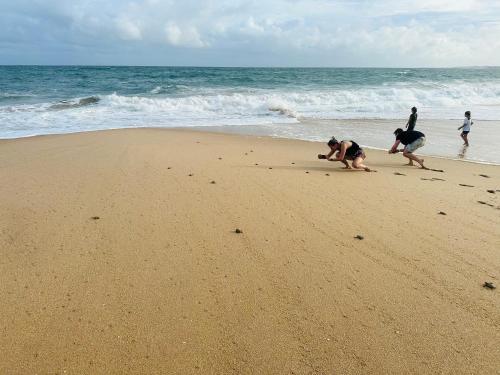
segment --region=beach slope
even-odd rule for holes
[[[500,290],[482,287],[486,280],[500,287],[500,167],[440,159],[426,158],[427,165],[445,172],[425,171],[404,166],[403,156],[368,150],[367,164],[378,173],[342,170],[340,164],[317,160],[316,155],[327,151],[324,144],[287,140],[162,129],[135,129],[27,138],[0,142],[0,358],[0,373],[272,374],[498,374],[500,362]]]

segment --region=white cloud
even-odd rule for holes
[[[126,18],[121,18],[116,20],[116,25],[119,32],[120,37],[125,40],[138,40],[142,39],[142,34],[141,30],[138,25],[137,25],[132,21]]]
[[[165,27],[166,41],[170,44],[174,46],[185,47],[191,47],[198,48],[207,47],[209,44],[201,39],[201,37],[196,27],[192,26],[186,26],[182,28],[173,22],[169,22]]]
[[[203,59],[211,52],[216,65],[231,65],[234,57],[262,65],[272,64],[293,65],[402,65],[409,66],[500,65],[499,25],[500,15],[500,0],[349,0],[268,0],[264,2],[255,0],[214,0],[202,2],[198,0],[136,0],[124,1],[75,0],[71,2],[60,0],[20,0],[4,4],[0,18],[0,41],[22,41],[25,55],[33,54],[36,46],[48,54],[52,45],[56,54],[62,48],[82,46],[92,55],[93,48],[112,52],[113,48],[140,48],[144,60],[150,55],[174,56],[164,50],[173,51],[186,64],[204,64]]]

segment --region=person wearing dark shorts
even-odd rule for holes
[[[401,143],[405,146],[403,150],[403,156],[409,159],[408,165],[413,166],[413,161],[415,161],[420,165],[422,169],[427,169],[424,165],[424,160],[414,155],[413,152],[419,148],[424,146],[426,139],[424,134],[418,131],[412,130],[404,131],[400,128],[395,130],[394,135],[396,136],[396,140],[392,147],[389,151],[390,154],[399,152],[397,147]]]
[[[464,146],[469,146],[468,137],[469,131],[470,133],[471,126],[473,123],[471,120],[471,114],[470,110],[465,112],[465,117],[463,125],[458,128],[457,130],[463,129],[460,135],[461,137],[464,141]]]
[[[417,109],[416,107],[412,107],[411,110],[412,113],[410,114],[409,119],[406,125],[407,130],[410,131],[414,130],[415,126],[416,126],[417,116]]]
[[[337,141],[335,137],[332,137],[328,143],[329,148],[330,146],[330,151],[327,155],[319,154],[318,157],[320,159],[325,159],[329,161],[339,161],[344,164],[346,169],[351,169],[351,167],[347,161],[350,160],[352,161],[352,168],[358,169],[362,169],[368,172],[372,170],[362,163],[366,157],[364,151],[355,141],[349,140]],[[331,157],[336,153],[336,157],[331,159]]]

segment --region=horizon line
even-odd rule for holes
[[[485,68],[500,68],[500,65],[481,65],[459,66],[443,66],[439,67],[433,66],[421,66],[417,67],[399,66],[261,66],[213,65],[147,65],[95,64],[0,64],[0,67],[66,67],[141,67],[145,68],[149,67],[154,68],[203,68],[226,69],[462,69]]]

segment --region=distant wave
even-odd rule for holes
[[[160,86],[156,86],[155,88],[150,91],[150,93],[155,94],[157,94],[161,92],[162,91],[162,87]]]

